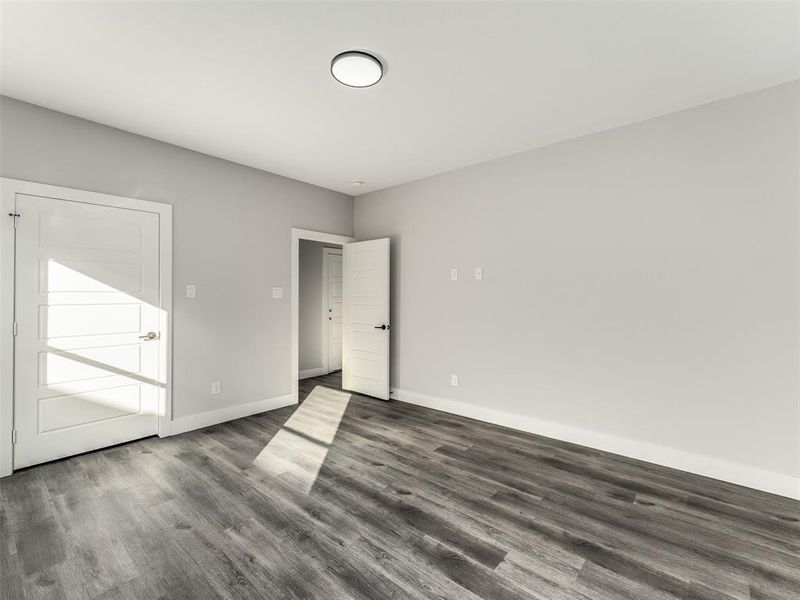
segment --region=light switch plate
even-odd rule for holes
[[[457,387],[458,385],[458,377],[456,374],[452,374],[451,377],[451,386]]]
[[[450,271],[450,278],[453,282],[454,281],[458,280],[458,269],[453,267]]]
[[[213,395],[217,395],[221,393],[221,384],[219,381],[215,381],[211,383],[211,394]]]
[[[196,285],[192,284],[190,284],[186,286],[186,298],[196,298]]]
[[[483,272],[481,267],[476,267],[474,273],[474,279],[477,280],[482,280],[483,276]]]
[[[272,290],[272,297],[277,299],[282,298],[283,298],[283,288],[281,287],[273,287]]]

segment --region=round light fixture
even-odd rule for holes
[[[357,180],[357,179],[352,181],[352,185],[358,187],[362,186],[364,183],[364,181],[362,180]]]
[[[379,59],[372,55],[361,51],[348,51],[339,54],[332,59],[331,66],[331,73],[335,79],[346,86],[360,88],[369,87],[376,84],[383,77],[383,66]]]

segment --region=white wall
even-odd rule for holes
[[[0,176],[169,203],[174,206],[173,415],[178,418],[289,394],[293,388],[290,375],[290,243],[292,226],[347,235],[352,231],[352,199],[345,195],[6,98],[0,99]],[[184,290],[187,283],[197,284],[197,299],[186,299]],[[222,381],[222,395],[210,396],[210,381]],[[271,287],[285,287],[283,300],[272,300]]]
[[[800,428],[798,368],[798,185],[800,84],[793,83],[361,196],[355,202],[355,229],[358,240],[389,235],[393,242],[392,383],[406,398],[542,431],[546,433],[780,492],[800,495]],[[473,267],[484,267],[484,281],[470,280]],[[460,280],[450,281],[450,268],[460,268]],[[459,374],[459,387],[450,387],[450,373]]]

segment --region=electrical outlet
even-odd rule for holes
[[[281,287],[273,287],[272,290],[272,297],[276,299],[284,298],[283,297],[283,288]]]
[[[190,284],[186,286],[186,298],[196,298],[196,285],[192,284]]]
[[[476,267],[474,271],[474,279],[477,280],[482,280],[483,276],[483,272],[481,267]]]
[[[458,376],[455,374],[451,374],[451,386],[457,387],[458,385]]]
[[[458,280],[458,269],[453,267],[450,271],[450,278],[453,282],[454,281]]]
[[[219,395],[221,392],[221,384],[219,381],[215,381],[211,383],[211,394],[214,395]]]

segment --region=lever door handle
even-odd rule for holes
[[[375,329],[387,330],[390,329],[390,326],[383,324],[384,325],[374,326]]]
[[[158,334],[156,332],[150,331],[152,332],[149,332],[145,335],[139,336],[139,339],[146,340],[144,341],[149,341],[154,340],[158,338]]]

